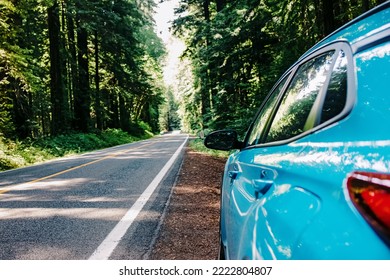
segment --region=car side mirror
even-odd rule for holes
[[[242,143],[238,140],[238,136],[236,131],[232,130],[218,130],[220,131],[215,131],[206,136],[204,140],[204,144],[207,148],[226,151],[234,149],[239,149],[242,147]]]

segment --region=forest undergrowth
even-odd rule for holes
[[[63,135],[59,135],[54,137],[43,137],[38,139],[12,140],[0,137],[0,171],[12,169],[26,166],[56,158],[114,146],[133,142],[152,137],[152,133],[146,130],[138,133],[136,135],[132,135],[119,129],[108,129],[102,132],[83,134],[85,133],[71,133]]]

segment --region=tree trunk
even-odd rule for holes
[[[119,107],[120,123],[121,129],[125,131],[129,131],[130,127],[130,117],[128,111],[126,107],[125,100],[122,94],[119,94]]]
[[[75,31],[74,20],[71,15],[67,15],[67,27],[69,51],[69,75],[70,75],[68,83],[69,87],[70,94],[69,95],[70,104],[72,104],[71,112],[74,118],[74,97],[76,93],[74,93],[78,90],[77,61],[77,53],[76,48]]]
[[[210,4],[210,0],[204,0],[203,5],[204,10],[204,14],[206,22],[209,22],[210,20],[210,8],[209,10]]]
[[[114,128],[120,128],[119,115],[119,111],[118,96],[113,92],[109,92],[111,93],[107,93],[108,98],[107,102],[108,106],[108,115],[109,117],[107,123],[107,127]]]
[[[8,93],[13,102],[12,109],[12,120],[15,127],[16,136],[21,139],[24,139],[32,136],[31,125],[31,121],[33,118],[32,102],[31,99],[32,98],[31,91],[26,91],[23,86],[23,81],[16,77],[11,74],[7,73],[2,73],[0,76],[7,76],[9,75],[8,79],[9,83],[8,90],[5,90],[4,93]],[[15,12],[10,17],[9,22],[12,22],[13,26],[13,30],[18,31],[23,30],[23,20],[20,14]],[[27,45],[20,44],[18,41],[22,39],[22,35],[17,33],[8,38],[8,42],[12,45],[18,45],[21,47],[26,47]],[[22,55],[21,51],[16,51],[17,55]],[[2,64],[0,67],[4,69]],[[4,63],[7,65],[9,62]],[[0,77],[0,81],[3,79]],[[7,66],[4,68],[8,68]]]
[[[335,30],[334,14],[333,9],[333,0],[323,0],[323,10],[324,30],[324,34],[325,36],[329,34]]]
[[[226,0],[216,0],[216,6],[217,12],[219,12],[224,8],[226,4]]]
[[[90,93],[88,61],[88,35],[86,30],[81,24],[80,19],[78,19],[77,41],[78,51],[78,89],[75,93],[74,103],[75,113],[75,128],[83,132],[88,132],[90,125]]]
[[[15,125],[16,134],[20,139],[24,139],[32,136],[32,130],[31,132],[29,121],[31,121],[31,107],[28,102],[28,93],[23,90],[20,86],[20,84],[16,79],[12,81],[12,85],[13,91],[12,89],[13,95],[12,94],[13,102],[13,121]]]
[[[205,62],[207,66],[206,65],[205,73],[202,79],[203,88],[201,90],[201,99],[202,99],[201,103],[202,109],[201,107],[202,117],[202,127],[205,127],[211,118],[212,96],[212,92],[210,86],[210,72],[208,64],[208,60],[207,57]],[[210,0],[204,0],[203,5],[204,18],[206,23],[205,46],[206,50],[208,49],[211,41],[210,38]]]
[[[362,3],[362,13],[363,13],[369,10],[370,8],[370,0],[363,0]]]
[[[48,25],[50,48],[50,86],[52,109],[52,117],[51,134],[56,135],[65,132],[68,128],[67,102],[65,97],[66,93],[63,81],[63,65],[61,57],[61,52],[60,23],[58,9],[58,3],[55,1],[52,7],[48,7]]]
[[[99,68],[99,47],[98,32],[96,29],[95,34],[94,42],[95,48],[95,104],[96,124],[96,128],[100,130],[104,129],[103,128],[102,117],[102,109],[101,104],[100,89]]]

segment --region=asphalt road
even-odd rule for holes
[[[148,140],[89,153],[80,156],[61,159],[42,164],[0,173],[0,260],[31,260],[59,259],[63,260],[104,259],[147,259],[157,232],[165,206],[182,160],[182,148],[188,136],[170,134]]]

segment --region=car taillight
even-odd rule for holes
[[[375,173],[367,172],[354,172],[348,176],[347,185],[350,197],[355,206],[367,221],[389,246],[390,244],[390,174]]]

